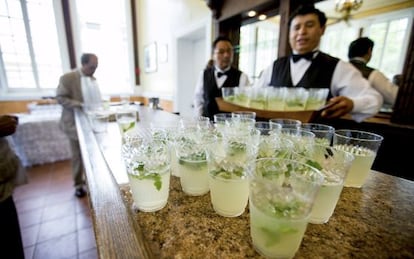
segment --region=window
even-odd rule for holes
[[[68,47],[64,26],[61,0],[0,0],[0,89],[2,96],[9,94],[30,97],[45,95],[54,95],[60,76],[64,73],[70,71]],[[132,31],[130,21],[130,1],[109,0],[105,1],[95,0],[78,0],[70,1],[72,28],[77,63],[79,67],[81,53],[90,52],[97,54],[99,61],[99,66],[95,74],[103,94],[113,94],[132,93],[135,85],[133,62]]]
[[[240,29],[240,44],[239,69],[248,75],[251,83],[253,83],[259,76],[262,71],[272,64],[272,63],[277,57],[279,30],[279,16],[263,21],[257,22],[242,26]]]
[[[103,94],[117,94],[121,93],[128,94],[132,94],[135,83],[133,66],[132,43],[132,34],[130,14],[129,1],[125,0],[120,1],[118,0],[105,1],[97,0],[76,0],[75,7],[77,29],[74,37],[78,39],[78,44],[80,47],[80,53],[89,52],[95,53],[98,57],[99,64],[94,76],[96,77]]]
[[[6,93],[21,90],[41,91],[43,89],[56,88],[59,76],[63,73],[62,56],[62,52],[67,53],[66,47],[60,47],[56,24],[60,23],[56,21],[55,8],[61,8],[60,6],[54,7],[54,1],[30,0],[23,1],[13,0],[1,0],[0,5],[0,79],[2,93]]]
[[[409,41],[406,38],[409,33],[408,27],[409,21],[407,17],[404,18],[373,24],[368,28],[368,35],[375,43],[371,60],[370,65],[377,68],[390,78],[391,78],[396,74],[400,74],[402,71],[403,63],[402,63],[407,45],[403,43]]]
[[[348,62],[348,49],[350,42],[358,38],[358,32],[361,27],[363,36],[368,37],[374,41],[374,48],[371,60],[368,65],[378,69],[386,75],[390,79],[396,74],[402,73],[404,60],[409,39],[412,17],[414,17],[414,9],[399,11],[359,20],[351,20],[349,26],[343,22],[333,25],[327,27],[325,34],[322,38],[320,46],[321,50]]]

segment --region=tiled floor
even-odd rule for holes
[[[87,197],[80,199],[74,196],[73,182],[71,176],[70,160],[28,168],[27,169],[29,183],[18,187],[17,187],[14,193],[14,198],[18,213],[26,259],[54,259],[65,258],[76,259],[97,258],[97,251]]]

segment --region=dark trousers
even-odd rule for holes
[[[12,196],[10,196],[5,200],[0,203],[0,249],[1,257],[13,259],[24,259],[24,251],[21,236],[20,228],[16,208]]]

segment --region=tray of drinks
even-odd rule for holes
[[[252,111],[256,112],[256,117],[262,119],[283,118],[287,118],[296,119],[302,121],[303,123],[310,122],[314,120],[319,116],[319,112],[316,110],[292,111],[280,111],[262,110],[238,105],[230,102],[224,101],[222,97],[215,97],[216,101],[221,112],[247,111]]]

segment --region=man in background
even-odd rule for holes
[[[221,88],[225,87],[248,86],[250,83],[247,75],[241,71],[233,67],[232,68],[233,58],[233,46],[231,41],[226,37],[220,36],[212,43],[213,54],[212,58],[213,64],[209,61],[209,65],[201,72],[195,90],[194,106],[196,115],[208,117],[212,120],[215,113],[219,113],[219,108],[214,98],[218,97],[222,96]]]
[[[349,46],[348,55],[350,63],[356,67],[369,82],[374,89],[381,93],[384,99],[384,103],[393,106],[395,102],[398,92],[398,86],[394,84],[382,73],[378,70],[367,66],[367,63],[371,60],[374,43],[372,40],[367,37],[361,37],[351,42]]]
[[[63,75],[60,78],[56,96],[58,103],[63,106],[60,122],[60,127],[69,138],[72,156],[72,173],[75,189],[76,189],[75,194],[78,198],[86,196],[86,192],[84,188],[85,182],[84,178],[83,165],[76,127],[75,118],[75,109],[81,109],[88,110],[96,108],[101,105],[101,94],[95,78],[93,75],[98,65],[98,59],[96,55],[91,53],[82,54],[81,61],[81,67]]]
[[[1,253],[4,258],[24,258],[24,252],[18,216],[12,194],[16,186],[17,185],[26,182],[25,174],[24,179],[18,174],[22,172],[22,166],[18,158],[10,146],[6,137],[13,134],[16,130],[18,123],[17,117],[6,115],[0,115],[0,249]]]
[[[260,87],[272,86],[276,87],[280,86],[309,88],[314,87],[325,87],[330,89],[328,102],[329,106],[321,112],[321,116],[326,119],[337,118],[350,113],[355,121],[361,121],[376,114],[379,110],[382,104],[382,97],[377,91],[370,87],[369,82],[362,77],[361,73],[350,64],[320,51],[319,48],[320,40],[325,31],[327,18],[324,13],[317,9],[312,5],[303,5],[293,12],[289,20],[289,42],[294,55],[279,58],[270,66],[264,70],[261,76],[255,86]]]

